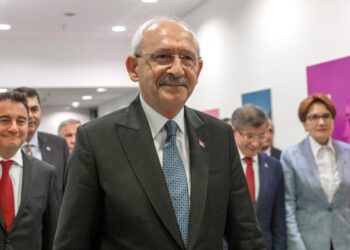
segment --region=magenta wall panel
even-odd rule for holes
[[[306,67],[307,69],[308,95],[315,93],[324,93],[330,96],[337,109],[337,115],[335,121],[335,127],[333,135],[334,138],[346,142],[350,143],[350,56],[338,59]]]

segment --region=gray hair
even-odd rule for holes
[[[176,17],[170,16],[158,16],[151,19],[150,19],[141,25],[136,31],[133,36],[131,43],[131,53],[136,56],[141,54],[141,45],[144,33],[148,28],[155,24],[161,23],[164,22],[173,22],[177,23],[181,25],[192,34],[193,39],[196,47],[196,51],[198,55],[199,58],[200,56],[200,49],[199,45],[198,40],[194,32],[190,27],[190,26],[183,21]]]
[[[232,125],[235,130],[241,130],[243,127],[248,126],[256,128],[260,127],[268,122],[268,118],[265,112],[259,107],[252,104],[248,104],[236,109],[233,113],[231,119],[231,121]]]
[[[58,129],[58,133],[60,136],[60,132],[62,128],[68,125],[72,124],[76,124],[81,125],[81,121],[76,119],[68,119],[63,121],[59,124]]]

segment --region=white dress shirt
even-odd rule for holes
[[[23,177],[23,162],[22,153],[20,149],[9,159],[5,159],[0,156],[0,161],[5,160],[12,160],[12,164],[9,173],[12,182],[14,194],[15,215],[17,214],[20,204],[21,200],[21,196]],[[2,167],[0,167],[0,179],[2,176]]]
[[[260,181],[259,176],[260,178],[259,172],[259,168],[258,155],[254,155],[256,156],[252,157],[253,163],[254,178],[255,194],[255,199],[256,203],[258,201],[258,197],[260,188]],[[238,149],[241,161],[242,166],[245,174],[246,174],[246,170],[247,166],[246,161],[245,163],[244,159],[246,156]]]
[[[23,150],[25,151],[24,145],[29,144],[31,145],[32,155],[38,159],[42,160],[42,157],[39,144],[38,137],[38,132],[36,131],[33,136],[31,140],[28,142],[24,142],[22,146]]]
[[[268,147],[266,150],[262,151],[264,153],[269,156],[271,156],[271,147]]]
[[[163,165],[163,146],[166,139],[167,133],[164,127],[165,124],[169,119],[163,116],[156,111],[145,102],[140,94],[140,99],[142,107],[144,111],[150,127],[154,143],[161,165]],[[191,193],[190,171],[189,146],[188,137],[185,124],[184,115],[184,109],[182,108],[181,110],[172,120],[176,122],[178,126],[177,134],[176,139],[176,143],[182,160],[184,165],[188,186],[189,198]]]
[[[323,145],[319,144],[316,140],[309,136],[310,143],[313,154],[316,164],[321,184],[328,201],[331,203],[334,194],[340,182],[339,173],[336,163],[336,156],[335,151],[330,138],[327,145]]]

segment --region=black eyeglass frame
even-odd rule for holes
[[[173,64],[176,57],[180,59],[182,65],[188,67],[193,68],[197,65],[198,61],[202,59],[201,57],[197,57],[194,55],[182,54],[178,54],[162,52],[154,52],[156,53],[143,54],[143,55],[139,54],[133,55],[137,58],[143,58],[147,61],[156,63],[158,65],[164,66],[168,66]],[[149,59],[146,58],[148,57]]]

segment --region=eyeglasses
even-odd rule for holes
[[[257,140],[260,141],[264,141],[266,139],[267,135],[267,133],[265,132],[260,134],[244,133],[240,132],[242,131],[236,130],[238,133],[248,141],[250,142],[253,141]]]
[[[326,122],[328,121],[333,118],[332,117],[332,115],[330,113],[326,113],[321,115],[315,114],[307,116],[307,120],[309,120],[311,122],[319,122],[321,118],[322,119],[324,119],[322,120]]]
[[[195,55],[187,54],[177,54],[167,53],[163,52],[165,53],[154,53],[142,55],[136,55],[137,58],[144,58],[144,59],[155,63],[162,66],[168,66],[173,64],[175,59],[175,58],[179,58],[181,62],[182,65],[190,68],[194,68],[200,58],[196,58],[196,56]]]

